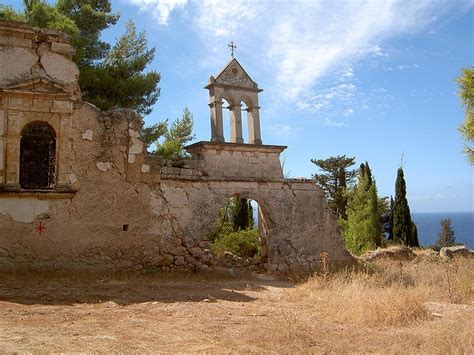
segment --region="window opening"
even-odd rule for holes
[[[53,189],[55,181],[55,159],[56,137],[53,129],[47,122],[33,122],[25,126],[21,133],[20,150],[20,186],[24,189]]]

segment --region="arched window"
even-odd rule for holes
[[[22,189],[49,189],[53,188],[55,181],[55,134],[54,130],[47,122],[36,121],[28,124],[24,127],[21,133],[20,152],[20,184]]]

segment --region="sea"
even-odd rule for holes
[[[469,249],[474,249],[474,212],[447,212],[445,213],[412,213],[412,218],[417,226],[419,241],[422,246],[430,246],[435,244],[438,238],[441,227],[440,222],[442,218],[450,218],[452,222],[452,227],[454,231],[455,239],[456,243],[460,243],[466,245]]]

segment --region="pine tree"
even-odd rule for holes
[[[120,17],[117,13],[112,13],[112,9],[110,0],[58,0],[56,7],[61,14],[72,20],[78,29],[79,33],[73,37],[73,43],[76,49],[76,54],[75,58],[76,62],[80,68],[93,65],[97,62],[105,58],[110,48],[109,44],[101,40],[101,32],[111,26],[117,23]]]
[[[346,190],[353,182],[357,173],[357,170],[349,170],[349,168],[355,164],[354,157],[349,158],[344,155],[342,156],[331,157],[327,159],[311,159],[312,163],[318,166],[318,168],[324,172],[320,174],[313,174],[312,177],[323,190],[328,200],[329,205],[337,214],[341,219],[346,219],[346,207],[347,203]]]
[[[170,128],[165,134],[165,139],[163,144],[159,145],[156,151],[156,154],[166,159],[177,160],[189,157],[184,149],[185,144],[194,139],[194,135],[192,134],[193,124],[193,116],[187,108],[185,108],[182,116],[180,119],[176,119],[172,124]]]
[[[466,110],[466,116],[464,121],[459,128],[463,138],[466,142],[464,150],[472,166],[474,163],[474,146],[472,145],[474,142],[474,67],[469,68],[465,68],[462,70],[462,74],[457,80],[459,87],[459,95]]]
[[[173,160],[179,160],[189,157],[184,149],[184,145],[195,138],[192,133],[193,127],[193,116],[187,108],[185,108],[182,117],[175,120],[172,124],[170,128],[168,128],[168,119],[162,122],[143,128],[140,133],[140,137],[148,149],[153,145],[157,147],[150,153],[164,159]]]
[[[395,198],[393,208],[393,240],[397,243],[409,246],[419,246],[418,237],[415,235],[413,225],[406,195],[406,186],[403,169],[400,167],[397,172],[397,177],[395,185]]]
[[[108,52],[103,62],[94,65],[84,67],[80,73],[80,81],[84,99],[104,110],[123,107],[133,109],[139,113],[146,115],[150,113],[160,94],[158,86],[160,79],[160,73],[153,71],[143,74],[147,65],[153,61],[155,49],[147,49],[147,41],[144,33],[137,33],[134,23],[129,21],[126,25],[126,33],[120,37],[112,49]]]
[[[439,237],[436,243],[436,246],[440,248],[455,245],[455,240],[454,231],[452,227],[452,222],[450,218],[443,218],[445,219],[441,219],[440,223],[441,225],[441,229],[439,233]]]

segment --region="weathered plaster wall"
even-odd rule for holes
[[[262,179],[267,181],[273,179],[283,179],[283,174],[280,161],[280,153],[287,147],[283,146],[258,146],[246,144],[237,144],[235,143],[223,144],[216,142],[199,142],[186,148],[200,164],[203,174],[208,176],[235,179],[236,178],[243,178]]]
[[[308,180],[284,180],[278,154],[286,147],[276,146],[201,142],[188,147],[194,158],[175,163],[147,155],[138,133],[143,123],[141,117],[129,110],[117,110],[104,113],[88,103],[80,103],[77,87],[77,69],[71,59],[73,52],[67,38],[56,33],[0,22],[0,182],[0,270],[47,269],[140,270],[144,269],[181,270],[203,270],[215,266],[217,262],[209,252],[207,237],[214,226],[220,209],[230,197],[238,195],[256,200],[261,208],[265,233],[265,268],[273,272],[308,270],[317,268],[320,252],[327,251],[332,261],[341,263],[350,260],[338,232],[336,218],[328,208],[321,190]],[[23,191],[18,184],[19,149],[22,127],[34,120],[48,121],[57,133],[57,183],[54,190],[47,191]]]
[[[263,209],[268,239],[268,253],[267,270],[281,272],[312,269],[317,266],[320,251],[328,251],[335,262],[345,262],[348,256],[337,233],[337,224],[334,216],[328,209],[320,190],[312,182],[287,180],[251,181],[243,179],[227,179],[196,175],[173,175],[159,174],[162,178],[157,182],[127,182],[129,147],[137,142],[128,135],[130,129],[141,124],[140,117],[130,111],[115,111],[103,114],[90,104],[85,104],[73,114],[72,158],[73,174],[77,178],[76,187],[80,190],[73,195],[60,196],[33,195],[24,200],[17,199],[22,205],[14,208],[15,195],[0,196],[0,222],[3,230],[0,240],[0,267],[12,269],[23,268],[88,268],[118,270],[153,268],[189,270],[206,268],[215,262],[207,250],[207,236],[215,223],[219,210],[229,197],[236,195],[255,199]],[[35,228],[41,222],[47,229],[40,236]],[[143,179],[158,172],[141,172]],[[137,161],[145,159],[142,152],[136,156]],[[123,225],[128,225],[128,231],[123,231]],[[190,169],[173,167],[180,170]],[[168,167],[157,165],[162,169]]]
[[[73,94],[76,98],[80,98],[80,92],[77,83],[79,72],[78,68],[71,59],[75,52],[74,48],[70,45],[70,37],[59,32],[51,30],[41,29],[35,29],[22,24],[4,21],[0,21],[0,67],[2,70],[0,77],[0,87],[5,87],[14,83],[23,82],[30,79],[39,78],[43,78],[51,80],[64,85],[69,93]]]

